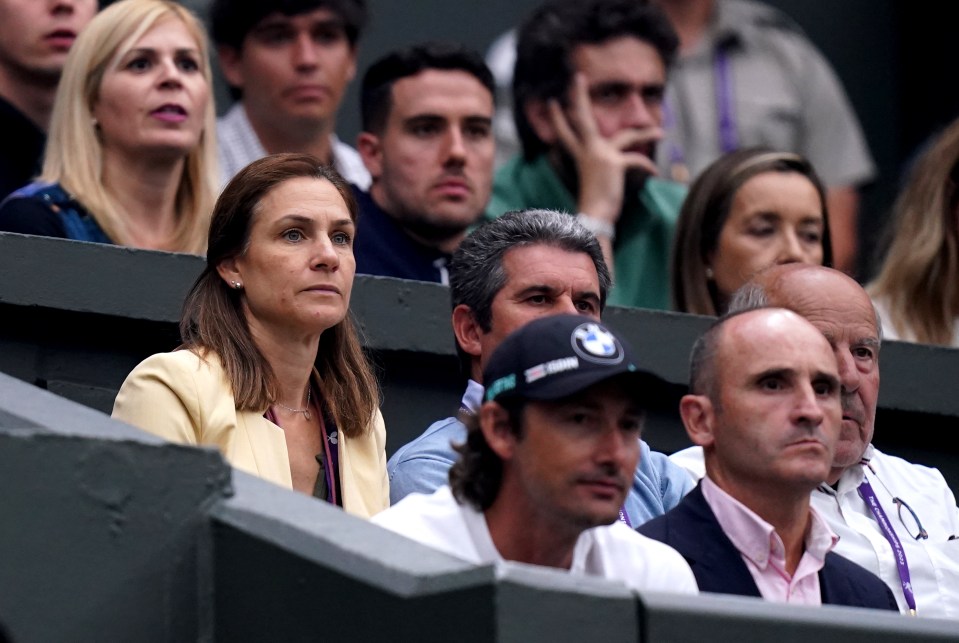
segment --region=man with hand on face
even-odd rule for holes
[[[576,315],[556,315],[534,320],[506,338],[493,353],[484,369],[485,403],[470,421],[466,441],[450,474],[450,484],[430,495],[414,494],[373,518],[374,523],[473,563],[512,561],[548,566],[622,582],[635,589],[695,593],[697,588],[688,567],[674,550],[640,536],[619,521],[619,515],[640,456],[639,439],[646,405],[656,400],[662,380],[638,367],[634,356],[623,339],[601,324]]]
[[[374,63],[364,76],[361,97],[363,131],[357,138],[358,150],[373,179],[368,193],[355,190],[361,213],[354,248],[358,273],[449,283],[447,263],[469,228],[481,217],[487,205],[491,189],[494,148],[491,126],[493,111],[493,78],[479,55],[458,45],[430,43],[394,52]]]
[[[210,12],[211,33],[216,44],[221,70],[235,97],[240,99],[217,123],[220,168],[224,184],[246,165],[269,154],[285,152],[306,152],[332,166],[349,182],[364,188],[369,185],[369,176],[356,151],[338,139],[335,133],[336,115],[347,86],[355,75],[357,43],[367,19],[366,0],[213,0]]]
[[[841,431],[828,479],[812,493],[812,504],[840,539],[835,552],[879,576],[894,593],[901,611],[938,618],[959,618],[959,564],[955,536],[959,534],[959,513],[954,495],[939,471],[882,452],[871,444],[874,432],[880,380],[879,360],[881,333],[880,321],[866,291],[854,280],[837,270],[804,264],[787,264],[772,267],[758,274],[734,295],[729,308],[731,312],[770,306],[785,307],[803,316],[825,336],[838,360],[842,407]],[[670,456],[696,476],[702,476],[702,452],[697,446]]]
[[[522,208],[549,208],[572,213],[598,237],[608,264],[614,267],[616,285],[609,300],[614,304],[664,309],[669,308],[669,255],[678,211],[685,194],[684,186],[655,179],[656,167],[653,158],[657,141],[662,137],[662,103],[668,67],[676,51],[678,39],[666,18],[657,8],[635,0],[554,0],[536,9],[519,30],[513,88],[514,114],[524,153],[506,164],[497,174],[489,214]]]
[[[60,77],[68,52],[79,33],[97,12],[97,0],[0,0],[0,130],[5,135],[0,150],[0,202],[13,191],[28,184],[39,172],[51,113]]]
[[[611,279],[595,237],[565,213],[541,210],[511,212],[482,226],[466,238],[455,253],[450,268],[453,330],[464,373],[470,378],[458,415],[434,422],[422,435],[398,449],[388,463],[391,503],[396,503],[411,492],[431,493],[446,483],[456,456],[452,444],[465,442],[467,431],[465,422],[478,413],[484,392],[483,370],[494,351],[509,334],[534,319],[557,314],[577,314],[598,322],[606,301]],[[662,453],[652,451],[641,438],[638,442],[642,454],[623,508],[622,520],[633,527],[672,508],[693,485],[691,477]]]
[[[829,476],[839,435],[842,415],[838,369],[832,350],[822,334],[802,317],[783,309],[760,309],[722,318],[695,343],[690,362],[690,393],[681,400],[680,413],[690,439],[704,450],[706,477],[676,508],[640,527],[638,531],[678,550],[692,567],[701,591],[756,596],[772,601],[808,605],[833,604],[896,610],[896,603],[889,589],[876,576],[832,552],[839,539],[810,505],[810,493]]]

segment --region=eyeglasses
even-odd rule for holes
[[[892,500],[897,506],[899,519],[908,534],[916,540],[928,539],[928,534],[924,528],[917,514],[905,501],[898,497],[893,497]],[[903,514],[903,509],[906,509],[906,518]]]
[[[903,500],[899,497],[893,495],[885,484],[878,476],[872,466],[866,461],[866,465],[875,478],[892,498],[892,502],[897,506],[899,519],[908,534],[915,540],[921,540],[928,539],[928,533],[924,528],[916,512]],[[905,508],[905,518],[903,510]]]

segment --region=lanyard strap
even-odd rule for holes
[[[864,478],[858,489],[860,495],[869,507],[880,527],[883,534],[894,550],[898,572],[900,579],[905,599],[911,615],[916,615],[916,605],[906,555],[903,547],[877,497],[869,481]]]
[[[715,48],[713,67],[715,102],[720,150],[723,154],[739,149],[739,139],[736,114],[735,96],[729,58],[725,46]],[[674,174],[686,174],[688,179],[685,156],[678,142],[674,140],[669,145],[668,153],[670,166]],[[665,130],[675,133],[676,115],[671,104],[664,101],[663,108],[663,125]],[[674,176],[674,180],[682,177]]]
[[[627,527],[632,528],[632,526],[625,509],[625,504],[619,509],[619,520],[624,523]]]
[[[714,74],[720,145],[723,154],[736,150],[739,146],[739,140],[735,112],[735,101],[728,55],[724,47],[718,47],[715,53],[714,60]]]
[[[338,447],[337,432],[335,431],[331,434],[327,433],[326,425],[322,413],[318,413],[321,429],[321,434],[327,461],[327,465],[324,469],[324,474],[326,477],[329,493],[327,500],[334,505],[339,505],[336,486],[338,468]]]

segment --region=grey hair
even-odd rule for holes
[[[742,312],[770,307],[766,289],[761,285],[754,282],[748,282],[735,291],[729,303],[728,312]]]
[[[587,254],[594,264],[599,280],[600,309],[604,309],[611,282],[610,272],[603,258],[602,251],[594,235],[580,224],[570,214],[544,209],[532,209],[509,212],[477,229],[463,241],[455,252],[449,266],[449,276],[452,308],[463,304],[469,307],[481,329],[488,333],[491,328],[493,299],[506,283],[506,275],[502,264],[505,253],[513,248],[541,244],[556,247],[570,252]]]
[[[757,309],[772,307],[769,301],[768,293],[764,286],[755,282],[747,282],[734,293],[730,301],[728,309],[728,313],[744,312]],[[874,316],[875,325],[880,342],[882,341],[883,333],[881,317],[874,303],[870,300]],[[781,301],[776,307],[790,308]]]

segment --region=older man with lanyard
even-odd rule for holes
[[[876,574],[892,589],[902,612],[940,618],[959,618],[959,513],[955,497],[939,471],[882,452],[871,445],[879,388],[879,355],[881,332],[877,316],[868,296],[859,284],[837,270],[790,263],[761,272],[735,295],[729,310],[734,311],[766,306],[786,307],[805,317],[826,336],[839,362],[843,412],[842,430],[828,481],[812,493],[812,504],[841,539],[834,551]],[[702,454],[688,448],[672,458],[702,476]]]

